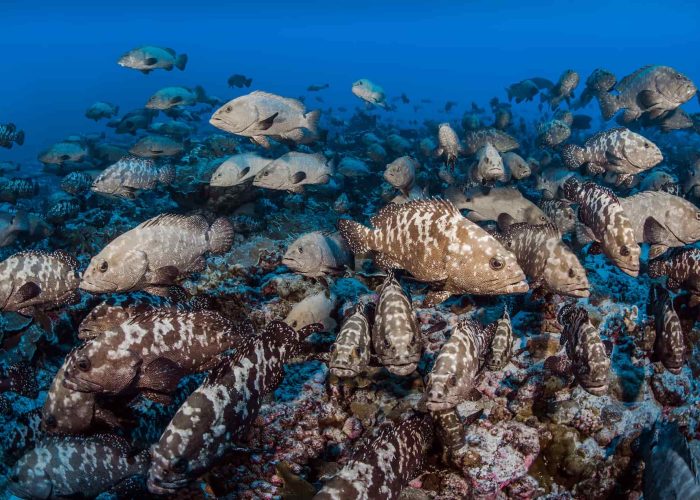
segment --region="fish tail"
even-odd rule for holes
[[[648,263],[648,273],[649,277],[654,278],[662,277],[665,273],[665,265],[664,261],[659,260],[655,260]]]
[[[508,87],[504,90],[506,90],[508,99],[510,101],[512,101],[513,95],[512,91],[510,87]]]
[[[247,78],[244,83],[247,88],[251,86],[253,80],[251,79],[253,78]]]
[[[23,145],[25,137],[25,132],[22,130],[18,131],[15,136],[14,142],[19,145]]]
[[[306,128],[315,135],[318,133],[318,123],[320,116],[320,110],[313,110],[305,115],[306,123]]]
[[[165,185],[169,185],[173,183],[175,179],[175,168],[171,165],[165,165],[159,170],[158,175],[159,181]]]
[[[605,120],[609,120],[616,114],[620,107],[617,101],[617,97],[611,93],[605,92],[599,92],[597,96],[601,112]]]
[[[576,169],[580,167],[585,161],[585,149],[577,145],[571,144],[566,144],[560,148],[560,153],[564,162],[568,168],[572,169]]]
[[[338,228],[342,236],[347,242],[354,254],[360,254],[365,253],[371,250],[370,244],[372,236],[372,230],[354,221],[347,219],[342,219],[338,221]]]
[[[196,93],[196,98],[198,102],[205,102],[207,99],[206,93],[204,89],[201,85],[197,85],[194,89],[195,95]]]
[[[579,202],[579,192],[580,182],[573,176],[568,178],[565,182],[563,186],[563,192],[565,199],[577,203]]]
[[[234,230],[232,225],[229,220],[224,217],[220,217],[214,221],[214,222],[207,233],[207,237],[209,242],[209,250],[215,254],[225,254],[231,247],[233,242]]]
[[[185,70],[186,65],[188,61],[188,57],[187,54],[182,53],[184,54],[181,54],[176,58],[175,65],[179,70]]]

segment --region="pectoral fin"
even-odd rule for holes
[[[156,392],[169,394],[174,392],[180,379],[183,375],[182,370],[172,361],[166,358],[158,358],[146,366],[139,383],[139,387],[145,388]]]
[[[272,127],[273,124],[275,119],[279,114],[278,112],[277,112],[265,119],[258,122],[257,126],[257,130],[267,130]]]
[[[33,282],[27,282],[18,289],[14,295],[15,299],[14,302],[19,305],[32,299],[40,295],[41,293],[41,289],[39,285]]]
[[[654,217],[647,217],[644,223],[643,232],[644,241],[653,244],[657,244],[660,242],[666,241],[668,236],[668,232],[666,228],[659,223]]]

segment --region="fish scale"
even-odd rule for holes
[[[456,326],[449,339],[443,346],[437,356],[432,370],[427,378],[425,393],[427,408],[432,411],[440,411],[452,408],[465,401],[474,387],[476,377],[481,370],[488,355],[496,328],[495,322],[485,328],[473,320],[465,319]]]
[[[247,338],[232,355],[225,356],[200,387],[191,394],[174,416],[159,441],[151,450],[152,460],[148,481],[149,489],[155,493],[166,493],[185,485],[188,481],[197,477],[235,447],[235,442],[245,437],[259,411],[264,396],[274,390],[284,378],[284,364],[298,353],[304,338],[322,329],[321,325],[315,324],[297,331],[282,322],[274,321],[258,336]]]
[[[375,438],[362,443],[353,451],[350,461],[314,496],[314,500],[343,500],[348,499],[365,500],[384,499],[389,500],[396,499],[411,479],[417,475],[423,467],[425,456],[433,440],[433,425],[430,416],[414,415],[398,423],[386,423],[381,425]]]
[[[568,304],[559,311],[557,320],[564,327],[559,342],[565,346],[567,355],[572,364],[574,375],[576,379],[586,391],[594,395],[600,395],[607,392],[608,384],[608,376],[610,369],[610,361],[598,330],[591,323],[586,310],[573,304]]]

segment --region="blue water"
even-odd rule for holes
[[[302,95],[309,84],[331,83],[323,94],[327,106],[357,105],[349,90],[353,81],[365,77],[382,85],[389,97],[405,93],[411,98],[432,98],[440,108],[449,99],[461,104],[452,113],[457,119],[473,100],[484,106],[494,94],[504,98],[504,86],[535,75],[555,80],[564,69],[572,68],[584,75],[601,66],[622,76],[647,63],[672,65],[695,81],[700,77],[700,61],[694,56],[700,43],[700,4],[691,1],[533,2],[503,1],[389,1],[324,2],[320,1],[212,2],[141,2],[130,0],[119,2],[29,2],[6,0],[0,6],[0,51],[2,62],[0,122],[12,121],[28,132],[25,147],[0,152],[0,159],[30,161],[43,148],[69,134],[102,131],[105,127],[82,116],[85,109],[97,99],[115,103],[124,111],[143,105],[151,94],[165,85],[202,85],[212,94],[228,100],[245,92],[226,88],[228,75],[239,72],[253,78],[253,88],[293,96]],[[143,44],[169,46],[190,56],[186,72],[156,71],[148,75],[119,67],[115,62],[125,51]],[[683,109],[694,111],[695,100]]]

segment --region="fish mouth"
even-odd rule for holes
[[[608,384],[606,383],[596,385],[582,385],[583,388],[589,393],[595,396],[601,396],[607,393],[608,389]]]
[[[184,487],[189,483],[189,480],[185,478],[166,481],[162,478],[150,472],[147,482],[147,488],[152,493],[160,495],[171,494]]]
[[[417,366],[417,362],[409,361],[411,362],[393,362],[384,360],[384,364],[387,370],[391,373],[398,376],[406,376],[412,373],[416,370]]]
[[[635,265],[629,265],[626,263],[618,261],[615,261],[615,265],[623,272],[628,275],[632,277],[638,277],[640,268],[638,263],[635,267]]]
[[[359,375],[360,373],[350,368],[345,367],[341,366],[330,366],[331,375],[332,374],[340,378],[349,378],[354,377]]]
[[[425,404],[427,409],[430,411],[443,411],[448,410],[455,407],[456,405],[449,402],[441,401],[428,400]]]
[[[570,289],[560,289],[559,292],[560,294],[578,298],[586,298],[590,297],[590,292],[589,288],[572,288]]]
[[[96,282],[89,281],[83,278],[80,283],[79,288],[88,292],[93,293],[109,293],[118,291],[118,287],[115,283],[105,280],[99,280]]]

